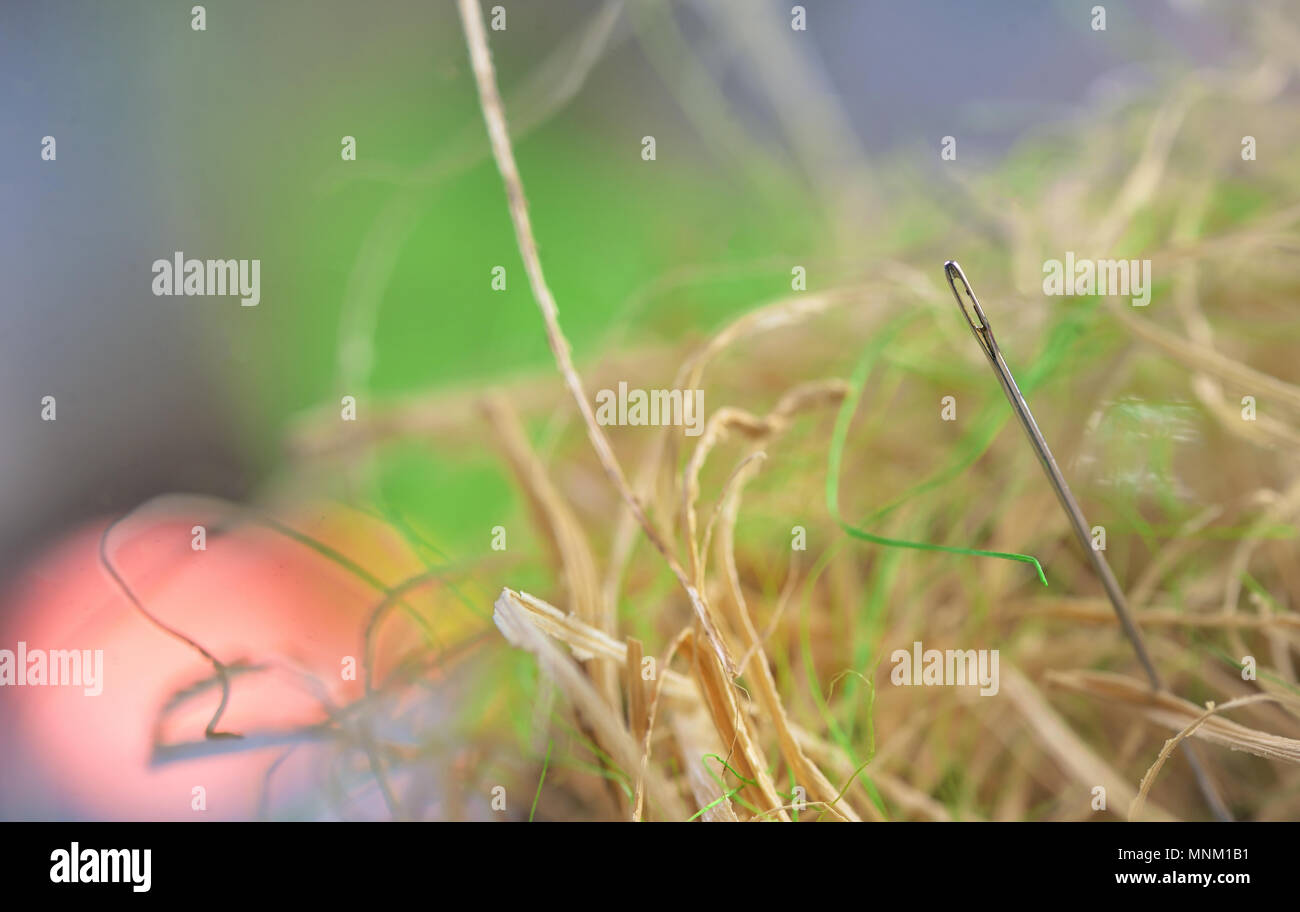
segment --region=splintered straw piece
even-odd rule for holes
[[[1076,537],[1098,575],[1124,631],[1133,647],[1153,689],[1159,691],[1165,689],[1142,636],[1129,611],[1122,591],[1102,552],[1092,546],[1089,526],[1002,355],[991,326],[970,284],[958,263],[950,260],[944,263],[945,276],[964,317],[990,364],[1070,522]],[[1192,746],[1187,743],[1187,755],[1202,791],[1213,812],[1222,820],[1232,820],[1230,815],[1205,773]]]

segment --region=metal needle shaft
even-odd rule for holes
[[[1164,691],[1164,685],[1146,647],[1145,641],[1128,608],[1122,591],[1102,552],[1092,546],[1090,528],[1003,357],[990,325],[964,273],[955,261],[947,261],[944,268],[947,280],[975,338],[988,359],[1009,402],[1029,440],[1042,467],[1047,476],[1080,544],[1099,577],[1124,631],[1135,651],[1154,691]],[[1184,742],[1184,747],[1199,784],[1215,816],[1222,820],[1230,820],[1231,816],[1202,767],[1191,742]]]

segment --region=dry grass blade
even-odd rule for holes
[[[645,684],[641,677],[643,650],[641,642],[633,637],[627,637],[627,656],[624,678],[628,694],[628,719],[631,732],[636,742],[641,745],[641,759],[638,765],[632,805],[632,819],[639,822],[642,818],[644,795],[644,775],[648,760],[647,744],[649,731],[649,719]]]
[[[703,373],[710,362],[732,344],[755,334],[789,328],[861,297],[866,290],[859,287],[846,287],[818,293],[807,293],[781,299],[745,313],[722,329],[684,363],[678,372],[675,382],[677,387],[698,388],[702,381]]]
[[[766,441],[786,430],[795,416],[807,410],[823,405],[839,405],[850,388],[844,380],[832,379],[801,384],[785,394],[767,416],[759,418],[741,409],[723,407],[715,411],[708,421],[683,474],[681,510],[689,551],[692,576],[697,586],[701,584],[702,567],[701,554],[703,550],[697,543],[698,520],[695,507],[699,497],[699,475],[709,454],[732,433],[740,433],[758,442]]]
[[[517,414],[507,399],[498,395],[484,398],[483,410],[504,451],[515,477],[527,496],[544,540],[549,544],[567,587],[567,601],[572,604],[578,617],[609,633],[614,633],[614,617],[603,599],[593,556],[587,537],[567,501],[556,487],[530,444]],[[616,669],[610,662],[593,657],[583,664],[609,707],[619,707],[620,699]],[[609,791],[616,802],[623,803],[625,796],[612,780],[607,780]],[[608,752],[609,748],[582,720],[584,732]]]
[[[1184,626],[1194,628],[1221,628],[1266,629],[1276,627],[1300,629],[1300,616],[1288,614],[1257,615],[1217,612],[1190,612],[1160,608],[1155,608],[1135,613],[1135,620],[1144,627],[1161,626]],[[1045,603],[1040,599],[1014,603],[1014,607],[1023,609],[1028,613],[1084,623],[1108,625],[1118,623],[1110,603],[1104,599],[1088,598],[1064,598],[1051,600]]]
[[[1045,749],[1086,794],[1097,785],[1105,788],[1110,806],[1129,807],[1138,794],[1129,781],[1098,756],[1069,726],[1046,701],[1035,687],[1014,668],[1002,666],[1001,687],[1024,718]],[[1165,820],[1174,819],[1168,812],[1153,805],[1151,809],[1153,818]],[[1133,685],[1149,696],[1149,686],[1135,681]]]
[[[920,244],[897,263],[877,257],[869,286],[848,285],[861,265],[837,256],[836,237],[879,250],[880,242],[837,222],[817,248],[834,267],[815,270],[834,290],[793,295],[734,319],[689,356],[657,343],[604,357],[580,378],[544,274],[478,2],[458,0],[481,109],[520,252],[565,395],[557,382],[515,388],[486,410],[565,579],[564,610],[507,588],[497,601],[501,631],[539,656],[546,681],[567,693],[582,720],[594,693],[605,714],[598,740],[633,781],[631,819],[663,812],[656,780],[705,820],[788,819],[791,798],[775,791],[788,773],[822,817],[883,819],[889,812],[925,819],[1071,818],[1084,814],[1096,787],[1104,787],[1113,813],[1160,819],[1203,813],[1166,775],[1158,808],[1147,799],[1178,745],[1191,759],[1196,737],[1279,761],[1300,762],[1293,700],[1236,696],[1296,681],[1298,572],[1287,554],[1299,489],[1286,454],[1300,438],[1300,397],[1282,331],[1295,281],[1288,260],[1300,247],[1295,205],[1281,209],[1221,184],[1238,151],[1205,140],[1220,102],[1260,105],[1281,93],[1300,58],[1274,35],[1252,73],[1196,71],[1153,104],[1106,111],[1120,129],[1088,134],[1071,167],[1040,174],[1039,192],[1010,201],[995,182],[965,188],[989,217],[952,227],[1003,235],[980,254],[1008,266],[1025,313],[1022,344],[1043,350],[1037,377],[1106,374],[1087,402],[1069,401],[1063,384],[1040,383],[1038,396],[1057,407],[1083,482],[1133,492],[1150,533],[1123,531],[1124,571],[1138,622],[1159,627],[1152,650],[1220,697],[1213,712],[1132,680],[1080,672],[1047,677],[1054,684],[1112,704],[1092,708],[1086,730],[1044,697],[1044,669],[1111,667],[1118,659],[1117,638],[1091,625],[1116,623],[1105,601],[1054,598],[1050,592],[1088,592],[1080,567],[1059,553],[1058,528],[1017,518],[1031,514],[988,413],[954,439],[953,459],[915,484],[906,472],[929,440],[904,421],[967,369],[951,360],[952,317],[892,348],[880,377],[879,405],[901,417],[859,426],[852,459],[871,467],[872,494],[889,494],[895,520],[926,535],[989,528],[1012,540],[1035,536],[1057,550],[1059,587],[1027,601],[996,573],[977,577],[890,560],[893,551],[859,555],[820,535],[798,571],[765,537],[735,534],[742,496],[769,443],[811,407],[843,400],[842,381],[808,382],[876,326],[892,330],[914,308],[936,308],[936,276],[914,270]],[[1002,642],[1001,701],[967,701],[964,694],[875,691],[870,662],[895,637],[1001,637],[1026,613],[1036,619]],[[1122,294],[1068,315],[1039,301],[1042,257],[1066,243],[1088,256],[1148,258],[1173,279],[1173,323],[1132,309]],[[678,428],[620,432],[600,427],[586,390],[638,376],[674,377],[680,390],[743,390],[747,398],[709,413],[703,436],[693,441]],[[795,440],[790,483],[763,487],[766,516],[804,515],[813,473],[801,470],[819,440]],[[1234,784],[1233,796],[1278,818],[1296,813],[1298,772],[1281,768],[1276,777]],[[561,491],[521,430],[549,414],[548,439],[565,468]],[[1152,738],[1151,720],[1176,731],[1138,788],[1139,752]],[[1246,684],[1210,655],[1264,656],[1260,683]],[[415,436],[448,419],[427,406],[388,417],[421,422],[397,431]],[[826,674],[845,668],[863,681],[839,694],[822,692]],[[641,661],[676,632],[650,685],[641,677]],[[1271,118],[1270,146],[1289,147],[1287,118]],[[619,604],[636,605],[634,640],[613,616]],[[1260,416],[1233,413],[1237,393],[1260,397]],[[839,304],[863,301],[870,289],[874,305],[813,322]],[[615,332],[630,339],[644,314],[622,314]],[[664,338],[688,319],[685,307],[664,319]],[[1261,768],[1240,760],[1223,764],[1222,776]],[[780,618],[791,600],[804,606],[794,623]],[[970,591],[994,610],[970,612]],[[617,516],[608,507],[608,483],[617,491]],[[668,668],[679,648],[691,666]],[[752,59],[760,40],[735,45]],[[592,507],[576,509],[564,499],[570,492]],[[681,589],[690,601],[692,617],[681,616]],[[590,679],[568,680],[585,663]]]
[[[640,641],[633,637],[628,637],[626,641],[627,650],[624,679],[628,693],[628,712],[629,724],[634,737],[641,741],[645,738],[649,727],[648,704],[645,685],[642,675],[643,647]]]
[[[819,293],[798,295],[783,299],[747,312],[723,328],[679,367],[673,385],[677,389],[700,389],[704,371],[710,362],[732,344],[754,335],[777,329],[788,329],[862,295],[863,288],[845,288]],[[636,522],[628,506],[624,503],[617,519],[604,588],[608,600],[612,603],[632,552]],[[677,431],[665,427],[646,451],[638,471],[635,490],[639,499],[648,497],[660,473],[666,452],[676,459]]]
[[[457,0],[479,92],[480,102],[496,162],[504,183],[517,242],[533,294],[544,320],[548,342],[558,367],[583,418],[589,438],[603,469],[645,533],[663,557],[686,592],[692,607],[724,667],[734,676],[735,664],[717,631],[703,596],[688,579],[668,544],[648,518],[642,505],[631,488],[595,415],[573,362],[568,342],[560,328],[556,303],[544,276],[521,178],[516,164],[489,50],[481,10],[476,0]]]
[[[1293,408],[1300,409],[1300,387],[1243,364],[1222,354],[1215,349],[1202,346],[1161,327],[1147,319],[1136,316],[1123,306],[1111,299],[1107,299],[1107,307],[1129,330],[1142,339],[1158,347],[1185,364],[1250,390],[1255,390]]]
[[[1140,709],[1149,719],[1177,731],[1188,727],[1205,712],[1200,706],[1168,693],[1153,693],[1141,683],[1125,676],[1098,672],[1073,671],[1061,673],[1049,673],[1048,680],[1054,686],[1079,693],[1102,698]],[[1242,750],[1265,758],[1300,764],[1300,741],[1260,731],[1211,715],[1189,733],[1199,738],[1236,750]],[[1296,698],[1270,693],[1270,699],[1295,702]],[[1221,710],[1231,705],[1225,703]]]
[[[635,789],[633,819],[640,822],[643,808],[644,780],[645,774],[650,758],[651,740],[665,682],[669,679],[669,667],[674,656],[686,644],[691,641],[694,634],[692,629],[688,627],[682,630],[669,646],[659,666],[646,714],[644,731],[641,737],[642,756]],[[629,676],[633,673],[640,674],[640,668],[631,662],[631,651],[629,638],[629,662],[627,669]],[[696,705],[700,703],[698,692],[693,692]]]
[[[1257,702],[1276,699],[1275,695],[1265,694],[1258,694],[1233,700],[1219,707],[1212,701],[1208,703],[1204,712],[1174,737],[1166,741],[1156,760],[1143,777],[1137,795],[1129,808],[1129,820],[1134,821],[1140,817],[1148,794],[1156,777],[1178,744],[1191,735],[1214,714]]]
[[[541,599],[527,593],[504,589],[500,597],[509,599],[517,610],[527,617],[531,624],[539,630],[569,646],[575,658],[584,661],[597,656],[612,660],[621,666],[627,663],[627,646],[573,616],[565,613]],[[692,679],[664,667],[660,671],[664,693],[673,699],[694,702],[699,702],[699,694]]]
[[[589,721],[620,768],[630,775],[640,767],[640,749],[613,709],[607,704],[578,666],[558,649],[533,623],[532,616],[521,608],[519,600],[508,590],[504,590],[494,604],[494,621],[505,638],[514,645],[535,654],[543,672],[555,681],[574,704],[578,712]],[[644,776],[648,797],[668,819],[685,820],[688,813],[674,787],[657,770],[649,769]]]
[[[671,723],[672,734],[677,743],[687,785],[698,808],[702,810],[702,819],[706,822],[740,822],[726,792],[722,792],[709,775],[708,771],[700,761],[708,755],[718,755],[723,747],[715,742],[716,735],[709,723],[708,717],[701,709],[695,712],[674,714]]]
[[[844,800],[818,767],[806,756],[792,732],[789,718],[783,705],[768,663],[768,659],[750,615],[740,582],[735,553],[735,528],[743,486],[761,464],[757,461],[746,461],[733,477],[722,498],[718,546],[720,563],[725,574],[729,593],[739,625],[748,641],[748,648],[755,656],[753,682],[759,703],[775,727],[783,756],[795,776],[797,783],[805,786],[812,801],[822,803],[830,815],[842,820],[857,822],[861,819],[848,801]]]
[[[718,734],[726,747],[728,759],[734,758],[735,766],[747,781],[743,790],[752,794],[752,803],[759,807],[777,809],[774,813],[778,820],[789,822],[789,815],[782,809],[784,804],[778,796],[746,714],[742,710],[735,697],[735,689],[724,676],[721,665],[711,652],[697,648],[692,642],[684,647],[692,656],[696,677]]]
[[[793,597],[798,579],[798,556],[800,552],[795,549],[791,549],[791,555],[786,580],[778,597],[776,605],[771,614],[766,627],[759,636],[756,642],[742,655],[739,665],[739,671],[743,674],[757,647],[771,638],[778,627],[787,607]]]
[[[567,600],[579,618],[611,635],[615,634],[613,612],[604,602],[592,551],[586,535],[565,498],[555,486],[528,441],[517,414],[507,400],[499,396],[485,398],[483,408],[516,477],[529,499],[545,541],[550,545],[567,585]],[[589,670],[611,707],[619,704],[617,678],[614,666],[599,660]]]

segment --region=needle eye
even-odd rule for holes
[[[955,261],[947,261],[944,265],[946,277],[959,306],[973,329],[977,331],[987,330],[989,327],[976,297],[959,264]],[[961,290],[957,287],[960,282]]]
[[[989,359],[995,359],[998,351],[991,328],[975,294],[958,263],[950,260],[944,263],[946,277],[958,304]]]

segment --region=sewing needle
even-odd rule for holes
[[[1098,575],[1126,635],[1133,647],[1154,691],[1165,690],[1158,672],[1147,650],[1144,640],[1129,611],[1122,591],[1102,552],[1092,546],[1090,528],[1003,357],[990,325],[961,267],[951,259],[944,264],[946,278],[973,334],[991,365],[1055,492],[1057,498],[1068,517],[1076,537]],[[1187,755],[1202,791],[1214,814],[1221,820],[1231,820],[1231,816],[1202,768],[1192,744],[1184,741]]]

